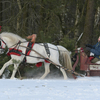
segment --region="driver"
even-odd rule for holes
[[[99,35],[98,42],[94,45],[93,46],[89,44],[86,44],[86,49],[84,50],[89,51],[93,53],[95,58],[90,62],[94,63],[98,61],[100,61],[100,37]]]

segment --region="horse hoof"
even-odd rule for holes
[[[42,80],[45,78],[42,77],[38,79]]]
[[[15,77],[11,77],[10,79],[17,79]]]

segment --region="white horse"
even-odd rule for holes
[[[37,52],[32,51],[30,52],[30,56],[26,56],[26,63],[30,63],[31,64],[40,62],[44,62],[45,72],[41,78],[39,79],[44,79],[48,74],[50,71],[49,67],[50,63],[45,62],[45,59],[40,59],[42,58],[39,54],[43,55],[43,56],[56,64],[56,67],[60,69],[64,77],[64,79],[67,79],[68,78],[65,70],[61,68],[58,67],[61,66],[62,66],[59,61],[59,52],[60,50],[61,59],[63,56],[64,67],[68,68],[68,69],[72,70],[72,66],[71,62],[70,55],[69,51],[65,48],[61,46],[56,46],[52,44],[48,43],[48,45],[50,53],[50,57],[49,58],[44,47],[44,44],[42,43],[35,43],[32,49],[33,50],[37,51],[40,54],[35,53]],[[6,67],[7,67],[12,64],[14,64],[14,69],[12,73],[11,79],[15,78],[15,75],[19,65],[23,60],[25,56],[25,55],[22,55],[24,54],[25,54],[27,45],[29,43],[26,40],[15,34],[7,32],[2,32],[0,35],[0,40],[1,44],[0,42],[1,47],[0,51],[1,51],[3,47],[3,49],[7,46],[10,50],[10,48],[14,48],[20,50],[21,50],[23,54],[21,54],[20,56],[12,54],[10,55],[11,57],[11,59],[3,65],[3,66],[0,71],[0,75],[2,75]],[[15,62],[13,60],[19,61],[17,63],[13,63]],[[20,44],[16,44],[20,41],[22,42]],[[33,56],[35,57],[30,57]]]

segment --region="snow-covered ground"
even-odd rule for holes
[[[54,80],[50,79],[41,80],[37,79],[28,79],[20,80],[16,79],[12,80],[8,79],[0,79],[0,100],[100,100],[100,77],[84,77],[80,78],[80,77],[75,80],[73,79],[64,80],[62,79],[59,80],[53,79]]]

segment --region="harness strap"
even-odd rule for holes
[[[43,43],[47,54],[48,56],[49,58],[50,56],[50,51],[47,43]]]
[[[23,60],[23,63],[27,62],[26,61],[26,56],[29,56],[30,53],[32,48],[34,45],[34,43],[29,42],[27,46],[29,48],[26,48],[25,56]]]
[[[34,45],[34,43],[29,42],[27,46],[29,48],[26,48],[26,52],[25,53],[26,56],[30,54],[31,50]]]
[[[8,56],[13,55],[21,56],[22,52],[22,50],[20,50],[13,48],[9,48],[9,50],[7,54]]]

